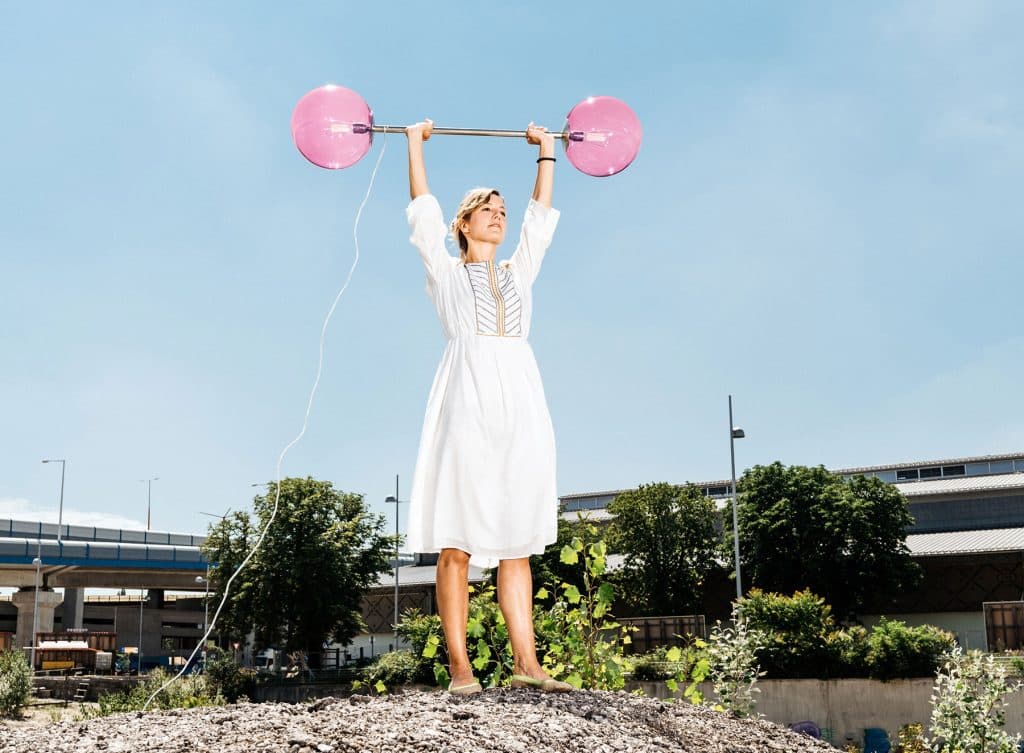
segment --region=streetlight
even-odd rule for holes
[[[737,509],[738,505],[735,462],[734,440],[744,438],[745,434],[742,428],[733,425],[732,399],[731,393],[728,397],[729,411],[730,445],[732,480],[732,506],[735,559],[737,600],[742,598],[742,586],[740,564],[740,555],[738,525],[738,514]]]
[[[203,638],[202,636],[203,646],[202,654],[203,662],[203,671],[205,672],[207,634],[208,626],[208,609],[209,587],[209,565],[207,565],[207,572],[206,577],[202,576],[196,576],[195,580],[197,584],[205,584],[204,611]]]
[[[142,671],[143,647],[142,645],[143,635],[143,616],[144,594],[143,590],[141,587],[140,590],[139,621],[137,660],[138,658],[137,674],[141,679]]]
[[[39,553],[41,550],[41,540],[37,545],[37,555],[33,560],[33,564],[36,568],[33,616],[33,626],[32,630],[30,656],[31,666],[33,674],[35,673],[35,660],[36,638],[38,627],[38,596],[40,587],[40,571],[42,562]]]
[[[396,510],[396,522],[395,561],[395,569],[394,614],[395,636],[395,650],[398,651],[399,634],[398,634],[399,612],[399,505],[402,501],[399,498],[399,477],[396,473],[396,487],[395,495],[386,497],[385,503],[394,503]]]
[[[61,531],[62,525],[63,497],[66,459],[43,459],[42,463],[60,462],[62,468],[61,475],[60,498],[59,507],[57,542],[60,546],[62,542],[62,535]]]
[[[116,603],[115,601],[114,612],[113,631],[115,634],[115,639],[116,641],[117,627],[117,622],[118,610],[120,602],[120,597]],[[121,588],[116,596],[121,597],[126,596],[126,592],[124,588]]]
[[[146,529],[148,532],[151,528],[151,486],[153,481],[159,480],[159,477],[155,477],[148,479],[140,480],[140,483],[147,483],[147,522]]]

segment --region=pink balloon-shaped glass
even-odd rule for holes
[[[325,85],[309,92],[300,99],[293,112],[291,126],[293,139],[300,152],[313,164],[328,169],[339,169],[347,167],[359,161],[371,147],[373,116],[368,105],[359,94],[349,89],[334,85]]]
[[[571,135],[565,147],[567,157],[577,169],[591,176],[606,177],[622,171],[635,159],[640,147],[642,136],[641,124],[633,110],[622,101],[610,96],[594,96],[582,101],[572,108],[567,117],[566,129]]]

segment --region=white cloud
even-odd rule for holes
[[[82,511],[66,507],[63,512],[63,523],[73,525],[140,530],[145,530],[145,524],[139,521],[111,513]],[[54,524],[58,522],[58,510],[54,508],[39,508],[26,499],[8,498],[0,498],[0,518],[10,518],[18,520],[37,521]]]

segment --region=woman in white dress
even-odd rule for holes
[[[536,362],[527,340],[532,314],[531,289],[560,215],[551,205],[555,156],[553,135],[530,123],[526,141],[539,147],[537,178],[515,251],[507,261],[497,262],[495,256],[506,230],[505,202],[495,189],[474,189],[465,196],[449,229],[427,184],[422,145],[431,134],[432,123],[428,120],[408,127],[411,242],[417,247],[426,269],[427,291],[437,311],[447,342],[428,400],[410,499],[408,545],[415,552],[438,552],[437,601],[448,650],[452,693],[469,694],[483,690],[473,675],[465,643],[468,614],[468,566],[498,567],[498,601],[506,622],[514,656],[513,686],[563,692],[573,687],[548,677],[537,660],[532,617],[533,592],[529,558],[556,540],[558,508],[554,435]],[[449,230],[459,247],[459,256],[450,255],[444,242]]]

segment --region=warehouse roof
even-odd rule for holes
[[[1024,528],[1003,528],[999,529],[964,531],[956,531],[920,534],[911,534],[907,536],[907,545],[914,557],[1024,551]]]

